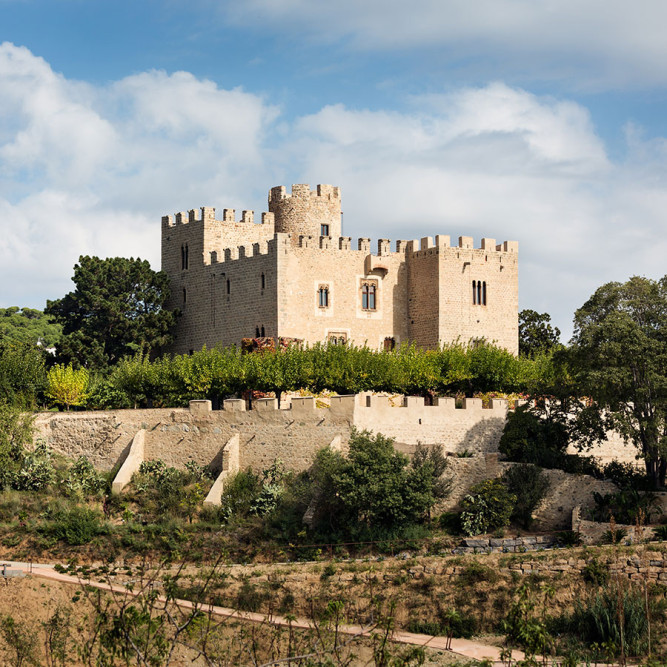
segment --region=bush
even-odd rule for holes
[[[77,460],[70,468],[64,481],[64,486],[68,493],[73,496],[98,496],[103,492],[106,486],[106,481],[95,469],[86,456],[80,456]]]
[[[77,546],[89,543],[94,538],[99,535],[108,533],[108,528],[101,520],[99,513],[91,509],[83,507],[74,507],[58,512],[53,518],[53,523],[46,532],[72,546]]]
[[[461,503],[463,510],[461,514],[461,523],[463,531],[469,535],[476,535],[490,532],[498,528],[509,525],[510,520],[516,501],[516,496],[507,489],[501,478],[486,480],[472,487]]]
[[[634,524],[639,520],[644,524],[650,523],[653,516],[662,512],[659,502],[659,498],[652,492],[639,490],[631,488],[626,488],[615,493],[603,494],[592,492],[595,506],[591,512],[592,520],[600,522],[608,522],[612,516],[617,523],[629,525]]]
[[[620,649],[622,631],[626,655],[644,655],[648,645],[648,623],[644,595],[639,589],[629,588],[624,590],[614,587],[606,587],[587,598],[576,600],[570,628],[585,642],[612,645]]]
[[[514,412],[509,412],[504,430],[499,443],[499,451],[504,454],[510,461],[532,463],[540,465],[544,459],[554,455],[563,455],[568,445],[569,438],[566,426],[560,421],[545,418],[532,411],[530,406],[526,404],[517,408]]]
[[[550,485],[548,478],[540,468],[532,464],[519,464],[508,469],[503,475],[502,479],[511,494],[516,495],[516,501],[510,519],[525,528],[529,527],[533,520],[532,513],[546,495]]]

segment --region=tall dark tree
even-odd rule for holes
[[[612,282],[604,285],[576,312],[572,352],[573,365],[581,394],[590,396],[609,427],[613,427],[636,446],[645,463],[647,475],[656,487],[664,486],[667,469],[667,275],[658,281],[636,276],[625,283]]]
[[[62,359],[75,362],[90,368],[103,368],[116,363],[125,356],[137,353],[147,354],[169,343],[173,339],[169,331],[175,321],[176,311],[165,310],[163,306],[169,294],[169,279],[165,273],[153,271],[146,260],[119,258],[101,259],[97,257],[81,256],[75,266],[73,280],[77,288],[61,299],[47,302],[46,313],[63,326],[63,336],[57,351]]]
[[[547,313],[539,313],[530,309],[525,309],[519,312],[519,352],[521,356],[527,356],[532,357],[542,353],[548,352],[556,346],[559,342],[561,332],[558,328],[551,325],[551,316]]]

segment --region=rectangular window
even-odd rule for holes
[[[361,286],[361,304],[362,310],[373,311],[377,309],[377,295],[378,285],[376,280],[363,280]]]
[[[327,224],[321,224],[321,228],[320,235],[323,236],[329,236],[329,225]]]
[[[321,308],[328,308],[329,304],[329,291],[328,286],[320,286],[318,290],[318,306]]]

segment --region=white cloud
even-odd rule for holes
[[[488,77],[489,67],[501,78],[508,65],[526,76],[539,73],[539,77],[568,79],[576,86],[614,87],[620,85],[667,84],[667,72],[662,64],[667,56],[667,42],[664,38],[667,6],[662,0],[531,0],[416,0],[408,3],[403,0],[280,0],[248,0],[242,3],[224,3],[225,18],[245,26],[269,25],[278,33],[319,45],[341,42],[356,50],[373,51],[437,49],[438,59],[471,72],[476,66],[467,59],[483,63]]]
[[[656,277],[663,274],[667,240],[662,231],[667,201],[667,140],[644,138],[639,127],[627,126],[628,157],[622,164],[610,160],[585,108],[571,101],[542,97],[499,83],[413,98],[404,112],[360,110],[334,104],[289,123],[270,102],[243,90],[223,90],[188,73],[143,72],[102,87],[66,80],[28,51],[6,43],[0,47],[0,98],[8,102],[0,108],[0,305],[40,305],[69,291],[72,267],[80,254],[143,256],[158,265],[160,215],[203,205],[262,209],[269,186],[294,182],[333,183],[342,186],[346,235],[397,239],[437,234],[484,236],[520,241],[522,306],[551,312],[560,328],[568,330],[573,311],[603,282],[640,273]]]

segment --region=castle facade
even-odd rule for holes
[[[171,278],[171,297],[167,307],[181,309],[171,351],[181,354],[213,345],[240,345],[242,338],[283,337],[300,339],[311,345],[319,340],[389,349],[407,341],[428,349],[458,340],[465,342],[483,338],[518,354],[518,243],[512,240],[497,244],[494,239],[484,238],[476,249],[471,237],[459,236],[457,245],[452,245],[449,236],[396,241],[393,251],[389,239],[379,239],[374,252],[369,238],[359,238],[354,248],[350,238],[341,235],[341,196],[339,187],[319,184],[313,192],[308,185],[293,185],[290,195],[282,185],[269,190],[268,211],[255,223],[253,211],[243,211],[239,222],[233,209],[224,209],[221,221],[215,218],[215,208],[207,207],[162,218],[162,268]]]

